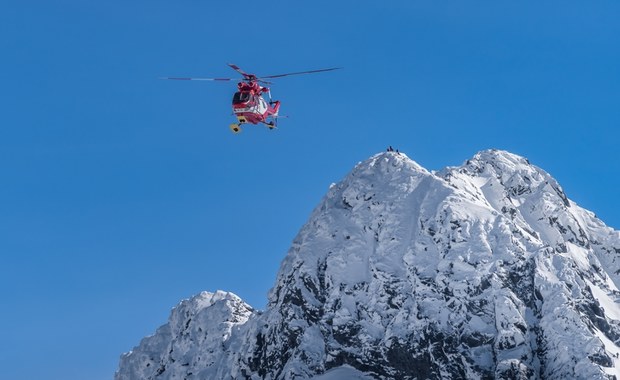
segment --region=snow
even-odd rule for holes
[[[380,153],[359,164],[343,180],[330,186],[326,195],[298,233],[280,267],[266,310],[258,312],[229,292],[202,293],[177,305],[167,323],[122,358],[116,380],[147,378],[158,373],[157,379],[233,378],[272,379],[312,378],[316,379],[485,378],[553,378],[600,377],[618,372],[620,325],[620,292],[620,234],[568,199],[554,178],[522,157],[500,150],[481,151],[461,166],[430,172],[400,153]]]
[[[616,321],[620,321],[620,300],[618,300],[619,293],[612,297],[611,295],[600,287],[587,280],[586,281],[591,291],[593,296],[599,303],[604,310],[607,317]]]
[[[327,371],[323,374],[318,376],[312,377],[312,380],[372,380],[373,378],[368,375],[353,368],[345,365],[341,367],[335,368]]]
[[[595,329],[596,336],[600,339],[604,346],[606,351],[612,359],[613,363],[612,367],[603,367],[604,372],[607,374],[616,376],[616,378],[620,378],[620,348],[617,344],[612,341],[603,333],[599,330]]]

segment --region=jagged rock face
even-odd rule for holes
[[[189,379],[212,378],[281,379],[309,378],[338,367],[353,368],[377,379],[429,379],[498,378],[513,379],[620,378],[620,307],[616,283],[620,285],[620,233],[607,227],[591,213],[572,203],[552,177],[520,156],[496,150],[480,152],[462,166],[431,173],[400,153],[381,153],[360,164],[341,182],[332,187],[295,239],[281,267],[264,313],[252,312],[248,305],[235,309],[238,322],[213,346],[188,333],[193,340],[183,340],[182,328],[171,331],[168,326],[190,323],[216,335],[224,314],[208,306],[202,313],[215,315],[200,321],[172,317],[171,322],[122,359],[117,378]],[[156,350],[167,342],[186,359],[169,360]],[[147,376],[137,377],[148,363],[158,369]],[[200,370],[206,371],[215,377],[197,377]]]

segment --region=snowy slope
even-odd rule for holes
[[[620,291],[620,233],[607,227],[591,213],[570,201],[552,176],[518,156],[501,150],[482,151],[460,166],[431,173],[401,153],[381,153],[357,165],[345,179],[332,186],[299,233],[283,261],[265,311],[256,312],[231,293],[204,293],[174,308],[170,321],[123,358],[115,379],[247,379],[340,378],[415,379],[509,378],[513,379],[620,378]]]

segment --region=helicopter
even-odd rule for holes
[[[236,65],[228,63],[228,66],[239,73],[243,78],[237,85],[237,91],[234,93],[232,101],[232,109],[237,119],[237,123],[231,123],[230,128],[233,133],[240,133],[242,124],[264,124],[271,130],[277,127],[277,123],[281,102],[272,100],[270,88],[262,85],[269,85],[273,83],[264,79],[270,79],[294,75],[309,74],[342,69],[338,67],[281,74],[264,76],[260,77],[254,74],[247,73]],[[215,81],[233,81],[239,79],[229,78],[204,78],[182,77],[164,77],[159,79],[174,80]],[[268,100],[263,97],[268,95]]]

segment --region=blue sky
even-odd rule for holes
[[[1,376],[12,379],[110,379],[121,355],[166,321],[170,309],[181,300],[203,290],[231,290],[256,308],[263,308],[280,263],[297,231],[332,183],[341,179],[356,163],[393,145],[430,170],[460,164],[481,149],[501,148],[524,156],[556,177],[570,198],[593,211],[610,226],[620,228],[618,133],[620,84],[620,5],[614,1],[510,2],[364,1],[263,2],[247,1],[147,1],[7,0],[0,15],[0,101],[0,295],[3,306],[0,314]],[[276,132],[250,126],[240,135],[230,134],[232,83],[159,81],[160,76],[234,76],[228,61],[259,75],[341,66],[341,71],[280,79],[272,87],[273,96],[283,101],[281,113],[287,115]]]

